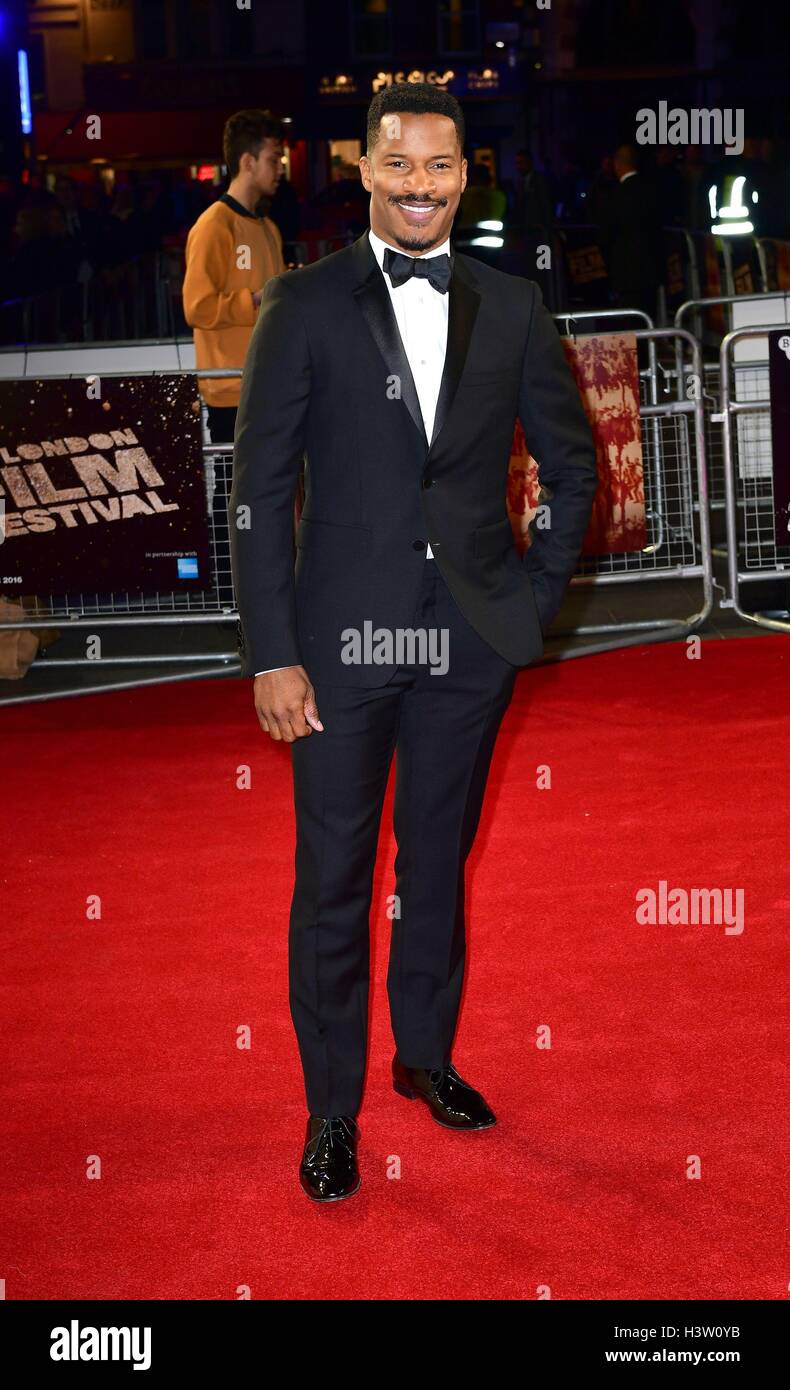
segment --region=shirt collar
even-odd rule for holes
[[[415,254],[396,247],[389,247],[370,227],[369,232],[370,244],[373,250],[380,268],[383,270],[384,252],[389,249],[411,257]],[[439,245],[425,252],[419,259],[426,259],[437,255],[450,253],[450,241],[449,236]]]
[[[226,191],[221,196],[220,201],[224,202],[234,211],[238,214],[255,220],[259,220],[254,213],[248,209]]]
[[[630,170],[620,177],[619,183],[621,183],[625,181],[629,178],[637,174],[639,172],[636,170]]]

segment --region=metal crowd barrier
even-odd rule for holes
[[[174,335],[177,322],[183,323],[182,315],[173,312],[171,252],[142,252],[114,266],[92,267],[88,278],[57,286],[41,292],[12,297],[0,302],[0,343],[6,346],[19,345],[41,347],[77,342],[88,343],[116,338],[137,339],[150,336],[160,340]]]
[[[634,336],[648,348],[649,367],[640,371],[642,436],[648,543],[641,551],[582,558],[572,585],[631,583],[661,578],[703,579],[703,603],[698,612],[675,619],[650,619],[573,628],[568,636],[605,635],[610,641],[578,652],[606,650],[647,640],[666,640],[697,628],[709,614],[713,599],[707,510],[692,508],[694,490],[703,499],[707,495],[703,409],[701,400],[659,402],[656,345],[663,342],[685,344],[691,354],[692,370],[701,371],[700,349],[693,337],[682,329],[637,329]],[[177,628],[198,634],[209,624],[233,625],[233,649],[211,654],[200,641],[174,650],[102,656],[100,663],[86,656],[44,655],[36,660],[36,670],[131,668],[134,675],[118,682],[82,683],[65,694],[78,694],[222,674],[237,667],[235,628],[238,619],[231,573],[228,510],[232,478],[232,443],[203,444],[213,583],[209,590],[184,593],[111,592],[39,595],[17,622],[0,622],[0,628],[40,629],[58,627],[65,632],[125,629]],[[649,321],[642,311],[613,309],[557,316],[566,325],[581,319],[632,316]],[[241,370],[170,368],[168,374],[221,378],[240,377]],[[51,692],[7,697],[5,704],[56,697]],[[52,373],[54,378],[83,380],[82,373]],[[102,373],[103,377],[135,374],[124,370]],[[167,666],[169,674],[155,674],[156,668]],[[696,561],[695,547],[699,548],[702,560]],[[174,676],[172,666],[185,668]]]
[[[641,550],[581,558],[570,586],[634,583],[665,579],[702,580],[701,606],[696,612],[674,618],[650,619],[577,626],[571,629],[552,629],[552,634],[574,636],[609,635],[619,640],[584,648],[584,652],[601,651],[652,640],[668,640],[686,635],[701,626],[712,611],[713,581],[707,491],[704,406],[702,398],[659,400],[661,389],[657,348],[661,346],[689,351],[691,371],[702,374],[701,348],[694,337],[684,329],[636,329],[637,343],[644,343],[648,351],[648,368],[640,369],[642,446],[647,544]],[[640,634],[629,639],[620,636],[628,632]]]
[[[659,288],[664,314],[669,315],[675,305],[689,295],[697,299],[700,294],[699,270],[696,248],[692,234],[686,227],[666,227],[662,227],[662,246],[664,258],[661,283]],[[662,317],[661,322],[667,322],[668,318]]]
[[[674,316],[674,324],[676,328],[690,327],[696,337],[702,341],[703,335],[703,317],[706,311],[719,306],[730,306],[728,321],[728,331],[732,328],[731,317],[731,306],[743,303],[748,300],[760,298],[760,301],[783,299],[790,295],[790,290],[769,290],[737,295],[732,294],[703,298],[694,298],[684,301],[677,309]],[[692,314],[696,317],[692,325],[685,324],[684,320]]]
[[[750,326],[734,330],[725,336],[720,351],[721,407],[719,419],[722,427],[728,560],[727,573],[727,596],[720,600],[721,606],[732,608],[743,621],[780,632],[790,632],[790,621],[742,607],[741,586],[759,581],[786,581],[790,592],[790,543],[780,544],[776,533],[774,504],[768,360],[750,360],[746,374],[733,362],[734,350],[743,340],[764,338],[769,333],[784,329],[790,334],[790,323]]]
[[[714,361],[706,361],[703,366],[702,385],[703,394],[708,405],[705,412],[706,440],[709,492],[708,504],[711,510],[724,512],[725,506],[725,471],[723,438],[722,433],[720,365],[718,355]],[[702,324],[705,310],[719,308],[726,317],[725,332],[732,330],[732,308],[747,299],[774,300],[782,301],[790,296],[790,291],[779,290],[752,295],[733,295],[719,296],[708,299],[689,299],[679,306],[674,317],[675,327],[689,327],[699,341],[703,338]],[[684,395],[686,385],[677,352],[674,375],[678,399]],[[692,323],[684,323],[690,317]]]
[[[756,248],[760,263],[762,279],[765,289],[769,291],[782,288],[783,280],[785,290],[790,290],[790,242],[770,237],[761,237],[756,239]]]
[[[683,635],[702,625],[712,609],[713,583],[708,510],[698,499],[707,497],[707,462],[704,402],[678,398],[673,404],[660,399],[667,394],[666,381],[672,374],[659,360],[658,347],[674,348],[675,363],[680,362],[682,379],[684,347],[690,350],[689,371],[701,371],[701,354],[697,341],[684,330],[656,329],[644,310],[615,308],[554,315],[559,326],[586,319],[636,318],[648,326],[634,334],[638,342],[646,342],[649,365],[640,368],[640,411],[648,541],[643,550],[607,556],[583,557],[571,585],[634,582],[650,579],[699,577],[702,581],[702,607],[698,612],[678,619],[662,619],[580,626],[564,630],[563,635],[589,636],[628,631],[655,632],[657,641]]]

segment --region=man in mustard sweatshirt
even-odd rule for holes
[[[249,109],[234,113],[224,125],[223,152],[230,180],[226,194],[204,211],[189,232],[186,248],[186,267],[182,293],[185,318],[193,330],[197,368],[243,368],[264,287],[270,279],[285,270],[280,231],[270,218],[256,216],[255,209],[261,197],[274,195],[282,170],[282,126],[269,110]],[[213,444],[233,441],[241,378],[199,378],[199,388],[207,406],[209,432]]]

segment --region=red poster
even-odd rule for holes
[[[639,382],[636,340],[631,333],[563,338],[563,345],[581,395],[595,442],[599,483],[581,553],[598,555],[641,550],[647,543],[639,404]],[[508,486],[508,507],[518,547],[523,551],[528,543],[528,528],[539,506],[538,468],[529,453],[521,424],[517,422],[510,462]]]

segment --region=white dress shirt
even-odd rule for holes
[[[388,245],[370,228],[369,240],[388,289],[399,332],[415,384],[427,438],[431,442],[446,352],[448,325],[449,293],[441,294],[426,280],[413,276],[396,289],[383,269],[384,255]],[[449,239],[424,253],[421,259],[450,253]],[[433,553],[428,543],[425,558],[432,558]],[[255,675],[269,673],[262,670]],[[268,668],[272,671],[286,668]],[[401,251],[405,256],[412,253]]]

